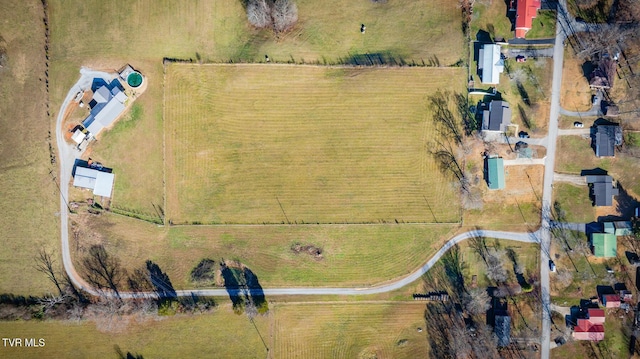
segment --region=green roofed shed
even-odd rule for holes
[[[503,159],[499,157],[493,157],[487,159],[487,181],[489,189],[501,189],[505,188],[505,176]]]
[[[615,234],[603,233],[593,233],[592,238],[593,252],[596,257],[602,257],[606,258],[611,257],[615,257],[617,250],[617,242]]]

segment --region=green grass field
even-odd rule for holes
[[[555,37],[556,29],[556,11],[548,10],[540,10],[537,14],[536,18],[533,19],[531,31],[530,29],[527,33],[526,36],[527,39],[550,38]]]
[[[261,226],[178,226],[168,229],[117,215],[104,215],[97,217],[92,217],[82,229],[80,252],[73,254],[76,259],[82,255],[82,248],[88,248],[92,236],[89,232],[100,233],[101,241],[109,252],[120,258],[124,266],[130,270],[143,266],[146,260],[153,260],[167,273],[176,289],[189,289],[195,286],[189,279],[189,273],[202,258],[238,260],[248,266],[259,278],[261,285],[268,287],[299,286],[367,286],[398,278],[413,271],[426,262],[455,230],[455,225],[426,224],[422,225],[357,225]],[[322,259],[318,260],[305,253],[294,253],[290,248],[296,243],[315,246],[322,249]],[[72,242],[72,250],[77,247]]]
[[[2,230],[0,245],[3,249],[0,253],[0,292],[40,295],[53,289],[45,277],[34,269],[34,256],[41,247],[51,250],[59,246],[59,221],[56,215],[59,210],[59,194],[50,172],[57,173],[57,164],[50,163],[48,133],[52,125],[47,115],[45,77],[45,64],[43,12],[41,2],[34,0],[0,1],[0,46],[6,49],[7,63],[0,70],[0,226]]]
[[[116,349],[146,358],[208,357],[221,358],[264,358],[268,355],[261,338],[263,338],[272,358],[369,358],[373,353],[379,358],[407,358],[426,357],[428,353],[426,331],[418,332],[417,327],[424,328],[424,303],[383,303],[321,303],[299,304],[270,304],[271,310],[267,316],[257,316],[254,320],[255,328],[245,315],[234,315],[229,305],[224,304],[209,314],[190,316],[185,315],[158,319],[138,320],[134,318],[121,318],[130,322],[126,328],[117,332],[99,332],[93,322],[65,322],[59,321],[37,322],[0,322],[0,333],[12,337],[45,339],[45,346],[40,348],[1,348],[2,357],[40,358],[116,358]]]
[[[589,197],[589,188],[586,186],[577,186],[566,183],[556,183],[554,186],[554,200],[559,203],[561,208],[565,211],[566,217],[565,221],[569,222],[588,223],[596,220],[596,216],[595,209],[592,205],[591,200]]]
[[[429,95],[440,89],[460,89],[464,75],[462,69],[398,68],[371,68],[367,69],[266,65],[194,65],[172,64],[167,66],[165,110],[167,193],[167,216],[173,223],[351,223],[387,221],[426,222],[452,222],[458,220],[459,210],[456,192],[448,179],[444,178],[428,152],[435,130],[428,106]]]

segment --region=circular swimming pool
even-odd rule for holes
[[[127,82],[130,86],[134,88],[138,87],[142,84],[143,80],[143,79],[142,75],[138,72],[131,72],[127,77]]]

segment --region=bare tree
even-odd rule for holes
[[[286,30],[292,27],[297,22],[298,18],[298,14],[297,7],[294,3],[289,0],[276,0],[274,4],[273,9],[272,15],[274,28],[276,32],[281,32]]]
[[[487,270],[487,277],[491,280],[497,283],[503,283],[508,279],[507,272],[504,267],[503,263],[502,252],[494,249],[489,250],[486,258]]]
[[[126,277],[126,271],[122,268],[118,258],[110,256],[102,245],[94,245],[89,249],[89,253],[86,257],[82,259],[81,264],[89,283],[99,288],[112,290],[118,299],[120,299],[119,289],[121,281]]]
[[[460,121],[449,108],[450,97],[456,97],[448,91],[443,92],[438,91],[429,99],[430,103],[430,109],[433,114],[433,118],[436,124],[436,127],[441,136],[446,139],[453,139],[456,145],[462,145],[462,140],[461,125]]]
[[[271,10],[269,5],[266,0],[252,0],[247,3],[246,9],[247,13],[247,17],[250,24],[258,28],[266,28],[272,26]]]
[[[295,25],[298,19],[298,13],[297,6],[290,0],[248,0],[246,7],[248,21],[254,26],[258,28],[272,28],[275,33],[286,31]]]
[[[464,308],[468,312],[473,315],[478,315],[486,313],[489,309],[491,307],[490,302],[491,298],[485,289],[475,288],[464,294],[463,299]]]
[[[40,272],[45,274],[51,282],[55,285],[59,292],[60,296],[64,296],[64,292],[61,286],[61,282],[58,277],[57,273],[58,271],[53,267],[55,266],[54,262],[55,262],[50,253],[49,253],[42,247],[35,258],[36,263],[35,268]]]

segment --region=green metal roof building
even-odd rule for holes
[[[487,181],[489,189],[505,189],[505,176],[503,158],[497,157],[487,158]]]
[[[592,233],[592,243],[594,256],[607,258],[610,257],[615,257],[617,252],[617,242],[615,234],[607,233]]]

